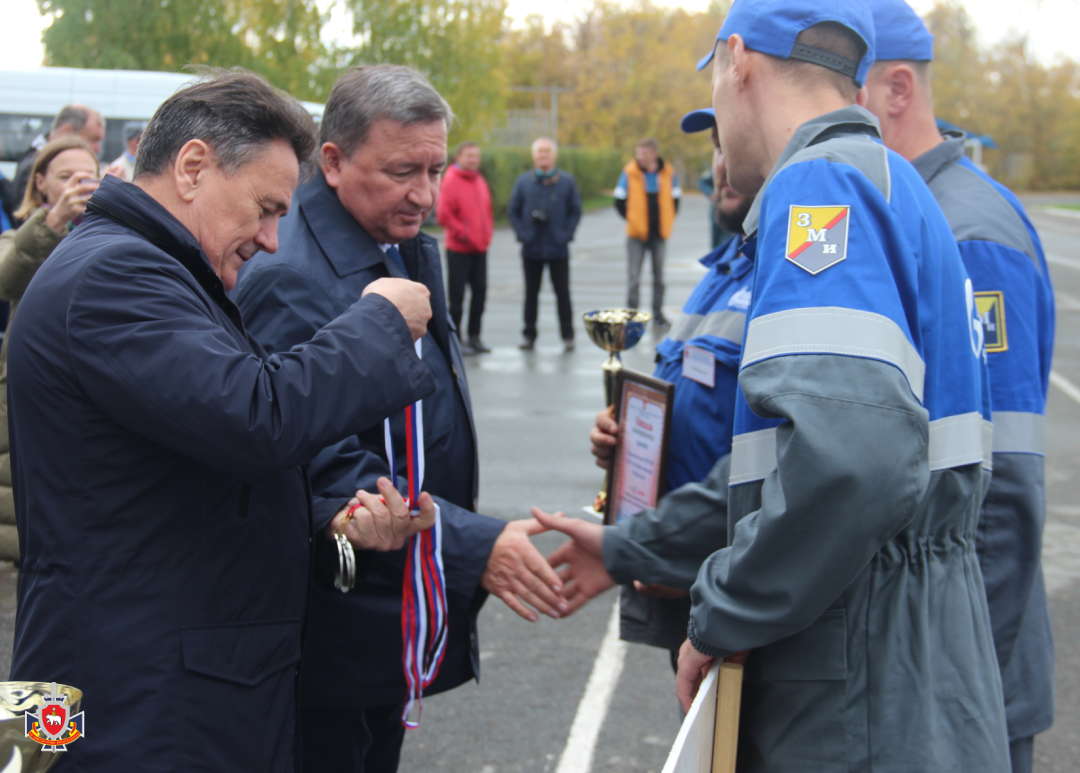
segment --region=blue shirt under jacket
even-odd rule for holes
[[[404,702],[406,688],[402,666],[401,603],[405,550],[369,554],[367,577],[345,595],[331,585],[337,558],[322,530],[358,488],[375,492],[377,477],[388,475],[382,420],[321,452],[308,467],[315,499],[316,571],[301,679],[301,705],[306,708],[362,708]],[[450,609],[449,640],[439,676],[426,695],[449,689],[480,675],[476,618],[487,594],[478,586],[491,550],[506,521],[475,514],[478,491],[478,462],[470,399],[458,339],[449,322],[437,242],[424,233],[398,246],[409,276],[430,289],[433,316],[423,340],[423,364],[435,378],[436,390],[424,400],[425,489],[440,503],[444,534],[443,552]],[[375,279],[402,273],[344,208],[318,171],[313,179],[297,188],[291,213],[280,221],[278,253],[256,255],[242,270],[234,294],[252,335],[270,351],[286,352],[344,311]],[[399,412],[390,421],[397,449],[405,449],[404,417]],[[406,481],[406,454],[397,453],[399,481]]]
[[[747,311],[751,298],[753,262],[739,254],[740,238],[734,237],[700,260],[708,271],[692,292],[667,336],[657,347],[657,365],[653,375],[675,384],[670,453],[668,465],[667,488],[671,491],[685,484],[704,480],[717,461],[731,451],[735,395]],[[706,351],[715,358],[713,388],[683,376],[683,357],[686,346],[692,346]]]

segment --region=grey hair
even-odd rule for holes
[[[386,64],[375,64],[353,67],[337,79],[329,96],[320,125],[320,144],[333,143],[348,157],[365,141],[372,124],[379,120],[391,120],[406,126],[443,120],[448,129],[455,118],[450,106],[425,77],[412,68]]]
[[[260,76],[240,68],[231,69],[198,68],[199,81],[183,87],[160,106],[144,130],[136,158],[134,178],[153,176],[164,172],[174,161],[185,144],[194,139],[202,140],[212,149],[217,163],[226,174],[233,174],[242,166],[258,157],[270,142],[280,139],[288,142],[303,166],[315,149],[315,125],[311,116],[296,99],[272,86]]]
[[[71,104],[62,108],[54,120],[49,132],[51,132],[66,126],[71,127],[73,133],[78,133],[82,131],[92,114],[97,113],[85,105],[75,104]]]
[[[557,155],[558,149],[557,142],[553,139],[546,137],[539,137],[531,144],[531,152],[535,153],[539,143],[543,142],[547,142],[551,144],[553,150]]]

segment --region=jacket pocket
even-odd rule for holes
[[[181,628],[181,645],[184,670],[180,700],[183,770],[260,770],[274,773],[292,771],[295,734],[295,668],[300,659],[301,619],[286,619],[233,624],[189,626]]]
[[[813,771],[817,773],[847,773],[851,771],[847,716],[848,699],[846,625],[846,609],[832,609],[827,611],[804,631],[753,652],[747,662],[740,725],[739,770],[753,771]]]
[[[184,665],[186,670],[249,686],[255,686],[272,673],[300,660],[301,619],[182,627],[181,632]]]

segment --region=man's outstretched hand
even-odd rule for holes
[[[572,538],[585,551],[599,558],[601,554],[604,526],[578,519],[567,518],[560,512],[549,514],[533,506],[531,512],[534,518],[546,529],[558,531]]]
[[[501,599],[522,618],[536,623],[538,615],[526,603],[542,613],[557,619],[569,612],[569,605],[562,595],[563,582],[528,538],[548,530],[533,519],[509,522],[496,540],[480,583],[485,590]]]
[[[604,526],[575,519],[566,519],[562,513],[549,514],[533,507],[532,512],[535,519],[546,527],[559,531],[573,538],[547,557],[551,567],[560,568],[559,575],[564,584],[563,594],[569,605],[565,614],[571,614],[591,599],[614,586],[615,582],[605,568],[600,554]]]

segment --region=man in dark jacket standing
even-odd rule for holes
[[[58,247],[29,285],[9,335],[10,433],[22,564],[11,679],[67,683],[82,690],[88,732],[64,753],[65,770],[214,771],[294,771],[295,687],[308,589],[311,503],[303,465],[322,448],[375,423],[436,388],[430,372],[413,351],[430,315],[426,289],[416,283],[388,279],[342,311],[341,316],[287,353],[269,356],[245,332],[238,310],[225,296],[243,262],[259,249],[276,250],[278,219],[289,209],[301,165],[313,151],[313,123],[301,105],[248,72],[221,72],[168,98],[143,135],[134,185],[107,178],[94,195],[87,220]],[[401,499],[384,483],[381,491],[395,515],[408,517]],[[421,522],[434,522],[434,504],[423,494]]]
[[[537,615],[521,601],[558,618],[561,582],[527,537],[542,530],[534,520],[507,522],[476,514],[478,487],[477,444],[460,345],[449,328],[437,242],[419,230],[435,203],[446,158],[446,133],[452,114],[446,102],[419,73],[403,66],[377,65],[352,69],[336,81],[320,126],[321,154],[314,178],[297,190],[297,210],[283,221],[280,253],[255,257],[241,275],[235,295],[252,335],[271,351],[286,352],[340,314],[370,284],[388,276],[409,276],[429,287],[434,317],[422,342],[424,363],[436,380],[435,393],[423,403],[424,486],[440,504],[449,616],[447,649],[437,678],[426,695],[454,688],[480,673],[476,618],[489,592],[495,593],[523,617],[535,621]],[[372,561],[367,579],[345,594],[325,580],[338,560],[334,551],[317,549],[309,629],[301,675],[301,719],[305,739],[318,735],[318,743],[304,743],[305,770],[356,773],[395,772],[404,735],[402,718],[407,692],[402,663],[402,593],[406,551],[390,552]],[[389,473],[383,425],[379,423],[325,449],[308,467],[314,493],[316,541],[323,545],[342,517],[335,513],[358,488],[369,489],[377,478]],[[405,449],[405,418],[399,414],[390,418],[394,447]],[[400,479],[405,480],[405,453],[396,454]],[[327,727],[348,728],[347,732],[326,733]]]
[[[537,334],[536,325],[539,293],[545,264],[556,294],[561,333],[565,351],[572,351],[575,345],[569,285],[569,242],[573,240],[581,215],[581,201],[578,189],[572,176],[556,168],[557,146],[552,139],[540,138],[532,144],[532,153],[535,169],[520,176],[515,183],[508,209],[508,217],[522,248],[525,284],[524,327],[520,349],[533,350]]]
[[[460,335],[465,286],[471,287],[471,297],[465,354],[478,354],[491,352],[481,341],[481,319],[485,306],[487,271],[487,251],[492,239],[493,219],[490,189],[480,170],[481,154],[479,146],[473,142],[463,142],[457,148],[454,162],[445,172],[436,209],[437,222],[444,227],[447,256],[449,308],[450,316]]]

